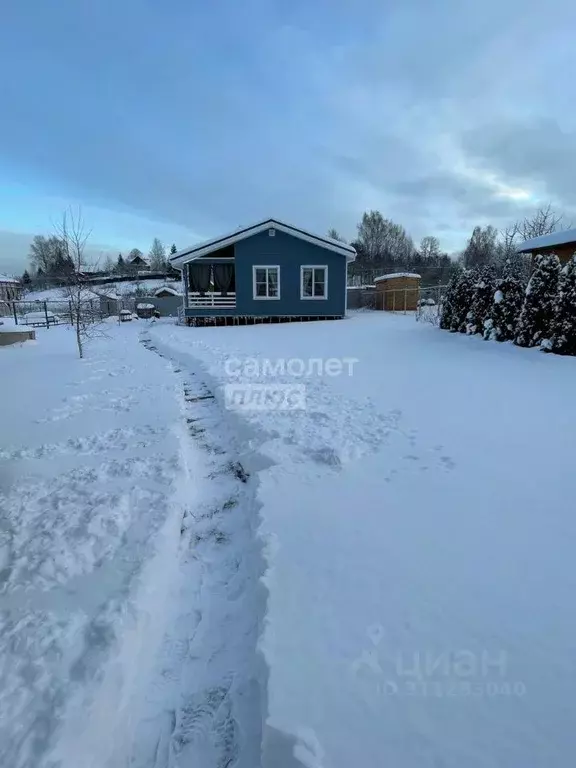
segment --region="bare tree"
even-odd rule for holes
[[[400,263],[408,263],[414,254],[414,243],[403,227],[389,219],[385,219],[379,211],[372,210],[363,214],[361,223],[357,225],[358,234],[356,239],[361,251],[370,262],[388,258],[394,259]]]
[[[86,227],[80,208],[75,211],[71,207],[63,213],[61,222],[55,226],[57,235],[63,244],[66,254],[66,258],[70,260],[74,267],[73,271],[68,275],[66,284],[63,290],[69,302],[71,318],[75,332],[79,357],[84,358],[85,345],[87,341],[93,338],[104,335],[100,327],[100,317],[94,310],[92,304],[95,297],[85,281],[84,272],[88,266],[85,257],[85,248],[91,233]]]
[[[335,240],[342,242],[346,242],[345,238],[340,235],[336,229],[332,227],[328,230],[327,235],[330,239]]]
[[[544,207],[540,207],[531,217],[527,217],[523,220],[518,222],[514,225],[520,238],[523,241],[527,240],[554,232],[562,228],[570,228],[570,224],[565,222],[563,215],[556,213],[551,204]]]
[[[419,250],[420,256],[424,259],[438,259],[441,255],[440,243],[437,237],[433,236],[424,236],[420,242]]]
[[[499,249],[497,240],[498,234],[497,230],[490,225],[483,228],[479,226],[474,227],[473,232],[462,254],[462,261],[465,268],[469,268],[493,264],[498,261],[499,253]]]
[[[158,238],[154,238],[148,255],[151,271],[163,271],[166,266],[166,259],[164,246]]]

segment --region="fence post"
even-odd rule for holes
[[[397,290],[393,289],[393,307],[392,311],[395,312],[396,310],[396,291]]]
[[[69,308],[70,320],[72,327],[74,324],[74,319],[72,307],[72,302],[73,301],[69,300]]]
[[[17,311],[16,308],[16,302],[13,302],[12,304],[13,312],[15,323],[15,325],[18,325]]]
[[[49,327],[49,321],[47,307],[47,303],[48,302],[44,301],[44,310],[46,322],[46,326],[48,330]]]
[[[405,288],[404,291],[404,314],[406,314],[407,308],[407,288]]]

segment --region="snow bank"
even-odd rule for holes
[[[202,361],[206,375],[224,385],[305,385],[305,410],[243,410],[239,415],[249,430],[249,443],[273,463],[259,472],[262,533],[267,542],[269,603],[262,648],[270,668],[264,765],[276,768],[284,755],[298,755],[301,764],[337,768],[390,765],[411,768],[430,766],[489,768],[495,765],[563,765],[576,746],[571,716],[573,652],[576,618],[571,608],[576,579],[572,565],[576,522],[568,501],[575,496],[572,435],[564,426],[576,417],[573,395],[576,378],[575,360],[546,358],[537,352],[445,334],[402,317],[360,313],[346,321],[192,330],[161,324],[151,332],[157,342]],[[351,375],[289,376],[278,361],[358,358]],[[555,392],[544,408],[540,407],[542,392]]]

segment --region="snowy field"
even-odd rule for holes
[[[165,323],[109,324],[109,339],[96,342],[85,361],[75,360],[72,333],[64,328],[37,331],[38,342],[0,350],[0,397],[5,404],[0,448],[1,566],[0,764],[16,768],[246,766],[269,768],[423,768],[565,767],[576,748],[573,662],[576,521],[572,512],[576,361],[440,331],[411,317],[363,312],[344,321],[195,329]],[[264,386],[274,394],[288,386],[295,410],[247,408],[248,398]]]

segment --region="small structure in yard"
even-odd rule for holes
[[[136,306],[136,313],[139,318],[144,319],[148,319],[152,318],[155,308],[155,304],[145,303],[138,303]]]
[[[376,286],[376,309],[390,311],[417,311],[420,295],[420,287],[421,277],[418,273],[396,272],[375,278],[374,282]]]
[[[0,315],[6,315],[10,313],[10,306],[7,302],[15,301],[20,298],[22,291],[22,287],[20,281],[2,274],[0,274]]]
[[[247,324],[343,318],[346,313],[347,265],[356,258],[355,249],[348,244],[315,234],[271,218],[180,251],[170,258],[172,266],[182,271],[184,286],[183,304],[178,315],[189,325]]]
[[[130,310],[124,309],[119,311],[119,318],[120,322],[127,322],[132,320],[132,313]]]
[[[520,244],[516,251],[521,254],[531,254],[532,256],[553,254],[557,255],[561,263],[564,264],[571,259],[576,252],[576,229],[564,230],[566,231],[555,232],[528,240]]]
[[[6,346],[19,343],[30,340],[35,340],[35,330],[24,330],[13,327],[0,327],[0,346]]]

